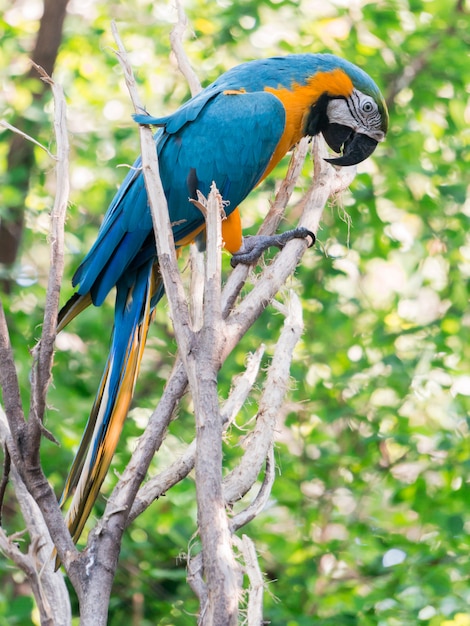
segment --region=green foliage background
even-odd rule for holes
[[[265,619],[275,625],[465,626],[470,624],[469,460],[470,354],[469,338],[470,214],[470,9],[468,2],[443,0],[332,1],[186,0],[185,7],[196,37],[186,40],[186,51],[204,85],[238,62],[277,54],[330,51],[357,63],[372,75],[388,97],[391,131],[372,159],[361,165],[353,187],[326,211],[316,247],[307,253],[292,285],[302,296],[306,329],[292,369],[292,387],[279,428],[276,458],[279,470],[269,508],[245,530],[255,540],[269,585],[265,598]],[[72,196],[67,228],[67,271],[63,299],[71,295],[70,276],[94,239],[105,209],[125,173],[117,165],[132,162],[138,152],[138,135],[110,35],[110,19],[116,20],[138,76],[142,97],[152,115],[171,112],[190,95],[187,86],[169,58],[169,35],[176,13],[167,2],[81,0],[70,5],[55,75],[67,94],[72,150]],[[196,515],[194,485],[189,477],[138,519],[126,535],[110,610],[111,626],[159,624],[177,626],[194,623],[197,604],[186,583],[184,561],[178,558],[191,544]],[[45,441],[42,460],[58,494],[86,420],[103,366],[113,301],[86,313],[59,339],[47,426],[61,442],[60,449]],[[27,225],[13,294],[4,300],[26,401],[28,389],[29,351],[39,333],[48,268],[47,226],[54,190],[53,162],[38,148],[26,207]],[[43,122],[38,141],[52,144],[51,106],[39,110],[32,102],[25,75],[41,12],[40,1],[0,1],[0,71],[3,117],[19,114]],[[161,306],[150,338],[132,412],[114,466],[120,472],[169,374],[175,350],[165,304]],[[0,561],[0,624],[27,624],[36,619],[24,580],[4,559]],[[271,307],[227,362],[220,376],[221,396],[227,395],[233,376],[242,370],[246,354],[264,341],[270,353],[283,320]],[[254,232],[286,168],[285,161],[243,206],[245,232]],[[190,441],[194,431],[189,404],[179,415],[151,472],[165,465]],[[1,212],[15,202],[16,188],[4,169],[11,134],[0,132]],[[233,465],[242,428],[234,427],[227,439],[227,469]],[[20,527],[10,498],[4,523],[11,532]],[[253,401],[238,419],[240,427],[257,411]],[[302,186],[307,186],[312,165],[306,164]],[[115,478],[111,474],[104,490],[108,492]],[[295,207],[288,221],[295,222]]]

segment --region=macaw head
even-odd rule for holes
[[[321,133],[330,148],[338,153],[343,153],[338,157],[325,160],[339,166],[348,166],[358,164],[373,153],[378,143],[384,140],[388,127],[388,112],[383,96],[371,78],[364,72],[352,64],[341,60],[343,66],[324,74],[335,76],[335,80],[325,80],[325,90],[312,106],[306,121],[305,133],[312,136]]]

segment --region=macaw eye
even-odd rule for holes
[[[362,104],[362,108],[363,112],[367,113],[371,113],[374,109],[374,105],[373,102],[369,101],[367,101]]]

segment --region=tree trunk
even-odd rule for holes
[[[8,183],[12,184],[20,193],[20,199],[5,212],[6,217],[0,219],[0,263],[10,267],[14,264],[17,258],[24,225],[24,204],[29,188],[30,173],[34,163],[34,144],[24,137],[18,134],[13,134],[11,141],[7,158]],[[62,37],[63,26],[68,0],[44,0],[44,11],[42,16],[34,50],[32,56],[33,61],[51,75],[54,67]],[[49,92],[48,86],[40,79],[37,70],[33,66],[28,74],[28,80],[31,80],[33,101],[37,106],[41,106]],[[18,128],[31,136],[37,135],[39,130],[40,122],[27,120],[23,116],[11,121]],[[6,277],[0,283],[3,290],[7,293],[11,292],[12,278]]]

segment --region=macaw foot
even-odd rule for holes
[[[282,249],[286,243],[296,238],[305,239],[308,237],[311,239],[310,247],[314,245],[316,239],[314,233],[303,227],[299,227],[278,235],[268,236],[261,235],[249,236],[243,238],[243,242],[241,248],[232,256],[231,263],[232,267],[236,267],[239,264],[250,265],[257,261],[263,252],[273,245]]]

